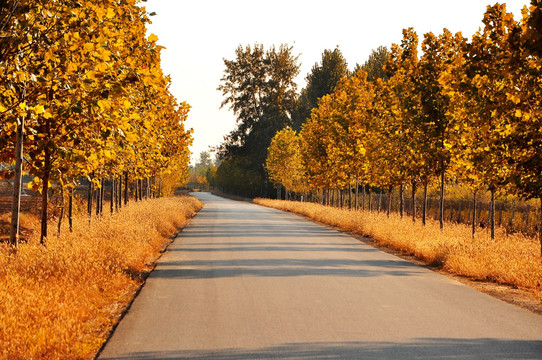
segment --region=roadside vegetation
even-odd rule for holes
[[[154,199],[130,203],[117,213],[105,214],[89,223],[89,217],[84,212],[74,217],[73,233],[64,228],[60,236],[54,235],[48,237],[46,247],[40,244],[40,218],[24,213],[21,220],[24,229],[34,229],[19,246],[15,255],[8,243],[0,243],[0,359],[90,359],[94,357],[124,310],[130,302],[148,272],[152,270],[154,262],[170,241],[172,237],[203,205],[193,197],[183,196]]]
[[[542,300],[542,265],[539,258],[537,240],[519,233],[509,234],[502,228],[497,228],[497,239],[491,239],[490,231],[478,231],[473,238],[469,225],[451,223],[446,225],[446,231],[442,231],[438,220],[427,219],[425,227],[420,220],[413,222],[411,218],[402,217],[395,212],[388,215],[384,212],[342,209],[313,203],[264,199],[254,199],[255,203],[302,215],[319,222],[361,235],[370,237],[377,245],[386,247],[399,251],[404,254],[413,255],[425,262],[454,274],[466,276],[475,280],[489,281],[516,286],[533,292]]]

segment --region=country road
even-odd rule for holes
[[[170,246],[100,355],[99,359],[199,359],[222,360],[245,359],[487,359],[542,359],[542,317],[485,295],[446,277],[378,250],[344,234],[294,215],[244,202],[231,201],[206,193],[196,193],[206,205]]]

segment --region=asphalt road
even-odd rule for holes
[[[205,206],[168,249],[101,354],[99,359],[201,359],[220,360],[243,359],[499,359],[542,359],[542,317],[485,295],[455,281],[368,246],[351,237],[293,215],[247,203],[228,200],[205,193],[197,193]]]

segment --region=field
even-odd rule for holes
[[[184,196],[132,202],[118,213],[105,215],[89,224],[88,216],[80,215],[74,219],[74,230],[71,234],[66,227],[60,236],[49,236],[46,247],[39,245],[39,230],[39,221],[35,215],[23,214],[21,224],[27,233],[25,242],[20,245],[16,254],[11,253],[7,243],[0,243],[0,359],[89,359],[94,357],[123,311],[131,300],[160,253],[170,241],[172,236],[203,206],[197,199]],[[9,223],[9,214],[4,214],[0,217],[2,225]]]
[[[312,203],[263,199],[255,199],[255,203],[303,215],[316,221],[364,236],[371,237],[377,245],[388,247],[406,254],[415,256],[427,264],[433,265],[451,273],[468,277],[475,280],[489,281],[516,286],[534,293],[542,300],[542,260],[540,256],[540,245],[536,239],[520,233],[509,234],[504,228],[498,228],[495,241],[491,239],[487,229],[479,230],[473,239],[469,225],[454,223],[445,223],[444,232],[440,230],[438,221],[430,219],[424,227],[420,221],[413,222],[411,218],[406,217],[402,218],[394,212],[388,218],[384,212],[370,211],[356,211],[331,207]]]

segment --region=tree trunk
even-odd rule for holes
[[[491,235],[491,239],[495,240],[495,189],[493,186],[490,190],[491,194],[490,211],[490,219]]]
[[[378,206],[378,207],[377,211],[379,212],[381,211],[382,195],[383,192],[382,189],[379,189]]]
[[[387,195],[388,199],[387,210],[387,217],[389,218],[391,212],[392,202],[392,194],[393,188],[391,185],[388,189],[388,193]]]
[[[122,208],[123,196],[123,178],[121,174],[118,179],[118,191],[117,195],[118,199],[117,198],[118,204],[118,208],[120,209]]]
[[[143,186],[144,182],[143,179],[140,179],[139,183],[140,187],[139,194],[139,200],[142,201],[143,199],[143,194],[144,184]]]
[[[412,208],[412,221],[415,222],[416,218],[416,209],[415,198],[417,187],[417,183],[414,179],[412,182],[412,196],[411,200]]]
[[[355,186],[356,184],[355,195],[355,211],[358,211],[359,195],[359,181],[357,177],[356,176]]]
[[[105,195],[105,179],[103,179],[101,180],[100,197],[100,215],[103,214],[103,207]]]
[[[445,171],[443,168],[441,171],[441,180],[440,193],[439,214],[439,221],[441,231],[443,229],[444,221],[444,199],[445,179]]]
[[[159,180],[158,191],[158,196],[159,198],[162,197],[161,189],[162,183],[162,179],[160,176]]]
[[[372,193],[373,193],[371,188],[369,186],[368,191],[368,210],[371,211],[372,211]]]
[[[100,187],[98,188],[96,188],[96,214],[97,218],[99,217],[100,213],[101,195],[101,180],[98,182],[100,183]]]
[[[365,200],[366,196],[366,186],[364,183],[362,193],[362,210],[365,210],[366,208]]]
[[[73,232],[73,198],[74,188],[72,187],[70,187],[69,195],[68,212],[68,218],[69,228],[70,232]]]
[[[126,206],[128,203],[128,171],[124,172],[124,205]]]
[[[92,199],[93,189],[93,185],[92,178],[89,183],[88,191],[87,204],[87,211],[90,217],[91,217],[92,213]]]
[[[22,173],[23,153],[24,131],[24,116],[19,119],[17,126],[16,137],[15,166],[14,183],[12,201],[11,217],[10,238],[10,244],[15,250],[18,246],[19,238],[20,214],[20,205],[22,186]]]
[[[404,214],[404,186],[401,182],[399,190],[399,200],[400,202],[399,207],[400,217],[403,218]]]
[[[42,204],[41,225],[40,244],[45,245],[47,234],[48,202],[48,192],[50,165],[51,167],[50,160],[51,162],[49,150],[47,146],[45,146],[44,153],[44,167],[42,190]]]
[[[348,199],[349,205],[349,209],[352,210],[353,203],[352,202],[352,186],[350,181],[349,180],[348,189],[349,196]]]
[[[473,203],[472,207],[473,211],[472,216],[472,236],[474,239],[476,229],[477,215],[477,191],[479,190],[475,189],[473,193]]]
[[[426,224],[427,214],[427,201],[428,185],[428,181],[426,178],[423,182],[424,188],[423,194],[422,213],[422,223],[425,227]]]
[[[540,196],[540,200],[539,217],[539,237],[541,256],[541,260],[542,258],[542,196]]]
[[[61,209],[58,221],[58,223],[57,232],[59,237],[61,235],[61,231],[62,221],[64,216],[65,208],[65,199],[64,188],[63,184],[59,184],[61,185]]]
[[[110,203],[110,213],[113,214],[116,201],[115,199],[116,189],[116,183],[115,178],[112,178],[111,180],[111,184]]]

